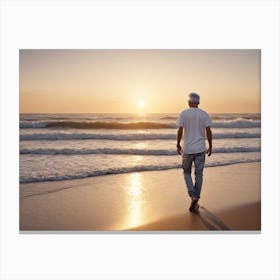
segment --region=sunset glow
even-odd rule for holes
[[[145,107],[145,101],[143,100],[139,100],[138,102],[138,106],[141,110],[142,109]]]
[[[200,107],[211,113],[260,113],[260,50],[20,50],[19,60],[20,88],[20,113],[162,113],[166,112],[177,113],[187,106],[187,94],[192,91],[199,93],[201,97]]]

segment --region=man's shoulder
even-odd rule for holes
[[[200,108],[197,109],[200,111],[200,112],[208,114],[206,111]]]
[[[185,115],[188,109],[185,109],[181,111],[179,115],[180,116],[181,116]]]
[[[205,116],[209,116],[209,114],[205,111],[199,108],[200,113]]]

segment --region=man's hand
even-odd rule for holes
[[[182,153],[182,148],[180,144],[183,132],[183,127],[179,127],[177,133],[177,152],[180,156]]]
[[[212,152],[212,146],[210,146],[207,151],[207,155],[210,156],[211,156]]]
[[[212,152],[212,134],[211,127],[209,126],[207,127],[206,128],[206,132],[207,138],[209,145],[209,147],[207,151],[207,155],[210,156],[211,156]]]
[[[180,144],[177,144],[177,152],[180,156],[182,153],[182,148]]]

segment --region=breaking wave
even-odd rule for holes
[[[42,148],[34,149],[29,149],[25,148],[20,150],[20,154],[33,154],[56,155],[80,155],[99,154],[103,154],[126,155],[177,155],[176,150],[154,149],[155,150],[147,149],[112,149],[108,148],[92,149],[69,149],[65,148],[61,149],[46,149]],[[261,148],[257,147],[231,147],[229,148],[219,148],[213,149],[213,153],[230,153],[251,152],[259,152]]]
[[[173,140],[177,138],[175,133],[171,134],[153,133],[140,133],[118,134],[108,134],[86,133],[65,133],[59,132],[57,133],[36,133],[24,134],[20,135],[20,140],[28,141],[29,140],[81,140],[96,139],[125,141],[130,140]],[[220,139],[243,138],[260,138],[260,133],[236,132],[238,133],[217,133],[213,134],[213,139]]]
[[[79,179],[98,176],[104,175],[115,174],[122,174],[131,172],[150,171],[165,170],[179,168],[181,167],[181,164],[169,164],[165,165],[148,165],[123,168],[113,168],[101,170],[91,171],[85,172],[78,174],[73,174],[57,176],[52,176],[42,177],[32,176],[24,178],[24,177],[20,179],[20,183],[42,182],[53,181],[58,181],[75,179]],[[261,161],[257,158],[251,159],[245,159],[231,160],[224,162],[218,162],[208,163],[204,166],[209,167],[223,166],[241,163],[246,163],[257,162]]]
[[[165,123],[155,122],[130,122],[126,123],[120,122],[115,122],[93,121],[20,121],[20,128],[24,129],[33,128],[49,128],[72,129],[116,129],[120,130],[143,129],[172,129],[177,128],[176,122]],[[224,121],[217,121],[213,122],[213,127],[218,128],[253,128],[262,126],[260,120],[252,120],[236,119],[238,120]],[[171,118],[167,117],[168,121]]]

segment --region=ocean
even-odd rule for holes
[[[147,114],[143,115],[131,114],[20,114],[20,183],[56,181],[76,179],[111,174],[119,174],[137,171],[174,169],[181,167],[181,156],[177,155],[176,149],[177,119],[179,114]],[[256,162],[261,161],[261,114],[209,114],[213,122],[212,130],[213,136],[213,155],[206,158],[206,167],[220,166],[239,163]]]

